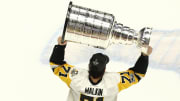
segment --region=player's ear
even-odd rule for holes
[[[109,57],[107,55],[103,55],[105,56],[106,64],[109,62]]]

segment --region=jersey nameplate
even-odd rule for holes
[[[89,87],[85,88],[85,93],[88,94],[95,95],[102,96],[103,92],[103,89],[98,88],[94,88]]]

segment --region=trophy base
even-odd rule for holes
[[[146,54],[147,53],[150,42],[150,37],[152,32],[152,28],[146,27],[142,29],[141,29],[139,33],[140,33],[140,42],[139,40],[138,46],[140,47],[141,51],[142,52]]]

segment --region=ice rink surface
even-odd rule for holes
[[[0,10],[1,14],[0,19],[0,31],[1,35],[0,40],[1,50],[0,54],[1,58],[0,85],[0,101],[65,101],[68,93],[68,87],[57,77],[53,74],[48,64],[48,59],[53,47],[56,43],[57,37],[61,35],[69,0],[7,0],[5,1],[0,1]],[[134,100],[143,101],[180,101],[179,95],[180,91],[180,49],[179,45],[180,41],[180,0],[111,0],[72,0],[74,4],[114,14],[117,21],[138,31],[143,27],[147,26],[154,28],[151,38],[151,42],[150,44],[153,48],[153,52],[150,57],[150,62],[147,74],[144,79],[142,79],[140,83],[125,90],[119,93],[118,101],[130,101]],[[65,58],[68,63],[83,68],[87,68],[88,61],[92,54],[98,52],[102,52],[108,55],[111,61],[107,66],[107,71],[120,71],[128,68],[133,65],[140,54],[140,52],[135,45],[125,46],[127,45],[112,45],[105,50],[97,49],[83,45],[72,43],[68,43],[66,50],[66,54]]]

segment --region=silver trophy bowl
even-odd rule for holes
[[[152,30],[152,28],[146,27],[142,28],[137,34],[135,30],[116,22],[115,17],[111,14],[95,10],[88,8],[82,7],[77,5],[73,5],[70,1],[68,9],[64,26],[62,38],[62,42],[65,40],[78,43],[85,44],[99,48],[103,48],[104,49],[108,47],[109,45],[114,44],[119,44],[117,43],[130,45],[135,44],[140,48],[142,52],[146,53],[150,42],[150,38]]]

